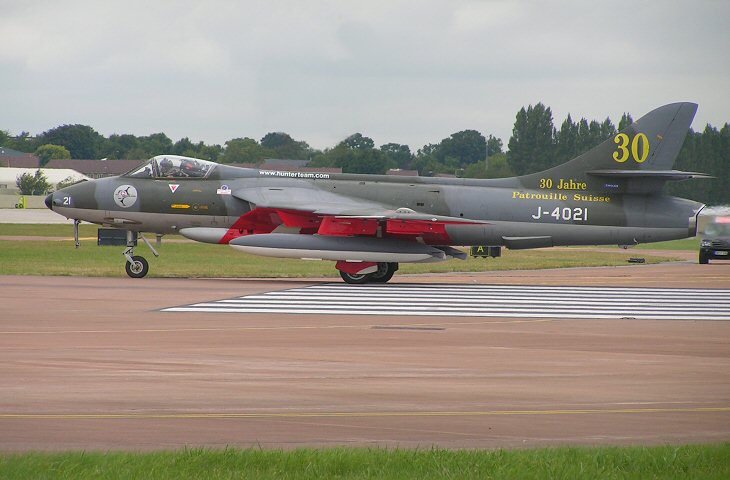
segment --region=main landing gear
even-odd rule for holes
[[[125,265],[125,270],[128,275],[133,278],[141,278],[147,275],[149,268],[149,264],[145,257],[134,255],[135,243],[135,232],[127,231],[127,247],[123,253],[123,255],[127,261]],[[140,232],[138,235],[150,249],[156,258],[160,255],[143,235]]]
[[[350,272],[340,269],[340,276],[347,284],[363,284],[371,282],[374,283],[387,283],[398,269],[398,263],[392,262],[381,262],[374,265],[375,271],[368,273],[359,273],[353,269],[348,269]],[[368,267],[365,271],[371,270]]]

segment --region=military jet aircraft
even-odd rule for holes
[[[178,234],[200,242],[226,244],[238,250],[264,256],[332,260],[346,283],[387,282],[403,262],[437,262],[452,258],[466,259],[466,253],[454,246],[487,246],[523,249],[567,245],[632,245],[695,236],[697,217],[704,204],[662,194],[664,183],[706,175],[671,169],[698,107],[692,103],[675,103],[657,108],[598,146],[568,162],[545,171],[512,178],[490,179],[441,178],[295,172],[240,168],[187,157],[160,154],[124,175],[79,183],[56,191],[45,199],[48,208],[69,218],[127,230],[126,271],[132,277],[145,277],[150,266],[143,257],[134,255],[134,233]]]

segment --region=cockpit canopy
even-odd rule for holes
[[[206,178],[217,164],[203,160],[187,157],[172,155],[162,155],[154,157],[144,164],[137,167],[123,176],[138,178]]]

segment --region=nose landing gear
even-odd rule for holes
[[[127,230],[127,247],[123,253],[123,255],[127,261],[125,265],[125,272],[132,278],[142,278],[147,275],[149,268],[149,263],[144,257],[134,255],[135,243],[135,232]],[[160,255],[144,236],[141,232],[138,235],[150,249],[156,258]]]

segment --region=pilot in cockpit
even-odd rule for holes
[[[163,158],[159,164],[161,176],[170,177],[174,176],[173,168],[173,164],[171,160],[167,158]]]

